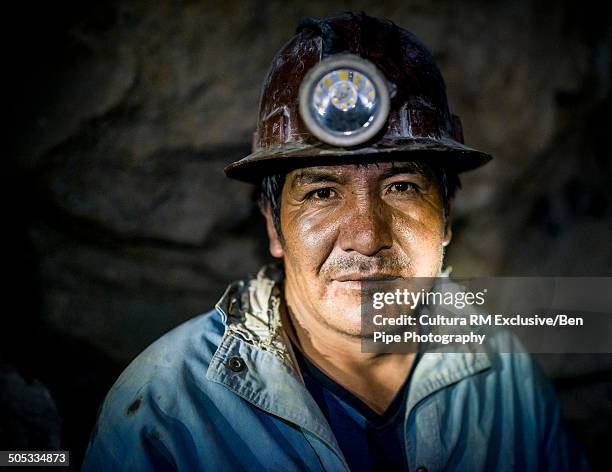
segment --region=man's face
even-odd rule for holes
[[[276,233],[268,210],[267,216],[271,255],[283,258],[285,270],[285,298],[290,309],[312,316],[337,332],[358,337],[360,328],[360,289],[364,280],[406,277],[435,277],[441,269],[444,247],[450,241],[450,232],[445,224],[443,200],[439,183],[435,177],[419,171],[409,163],[376,163],[372,164],[310,167],[296,170],[288,174],[282,191],[281,210],[282,241]]]

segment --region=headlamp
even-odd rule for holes
[[[386,80],[380,71],[369,61],[352,54],[334,55],[320,62],[307,73],[300,87],[299,96],[299,108],[301,117],[310,132],[323,142],[336,146],[353,146],[366,142],[379,132],[387,120],[389,112],[389,90]]]

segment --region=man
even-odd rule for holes
[[[459,119],[449,113],[443,80],[430,54],[415,36],[390,22],[347,12],[322,20],[303,20],[295,37],[276,54],[262,94],[259,123],[252,154],[226,167],[228,176],[260,185],[260,207],[266,221],[270,253],[283,264],[264,267],[255,277],[231,284],[214,310],[181,325],[148,348],[124,372],[106,398],[84,464],[84,470],[412,470],[558,470],[587,468],[581,457],[572,455],[554,395],[527,354],[509,354],[516,342],[504,333],[490,340],[490,352],[369,354],[361,351],[360,290],[367,281],[440,275],[444,252],[451,239],[450,212],[459,173],[486,163],[490,157],[463,144]]]

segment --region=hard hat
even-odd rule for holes
[[[431,54],[416,36],[387,20],[370,17],[360,12],[346,12],[322,20],[306,19],[301,21],[296,34],[275,56],[263,87],[260,103],[258,128],[253,138],[253,153],[225,167],[227,177],[255,183],[265,176],[303,167],[366,161],[424,159],[460,172],[471,170],[488,162],[492,156],[464,145],[459,117],[450,113],[443,78]]]

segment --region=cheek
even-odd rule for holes
[[[338,222],[337,218],[333,218],[328,214],[321,212],[302,213],[298,214],[288,210],[282,217],[281,221],[287,222],[283,226],[283,232],[286,242],[286,251],[292,255],[292,260],[298,262],[299,264],[317,268],[321,266],[333,248],[337,233],[338,226]]]
[[[416,206],[406,211],[397,211],[393,212],[393,231],[397,244],[402,248],[404,252],[410,255],[413,260],[417,261],[421,260],[424,262],[432,257],[436,261],[440,256],[444,233],[444,222],[441,211],[435,208],[428,206]]]

